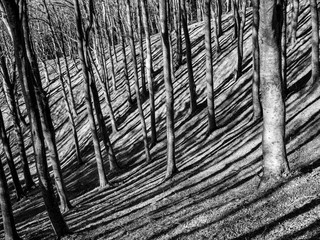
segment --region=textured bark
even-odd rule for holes
[[[259,48],[258,36],[259,22],[259,0],[252,0],[253,14],[252,35],[252,40],[253,48],[252,52],[253,64],[253,70],[252,87],[252,91],[253,113],[253,121],[256,121],[262,117],[262,113],[260,97],[260,66],[259,62],[260,57]]]
[[[283,96],[285,99],[287,88],[287,0],[283,0],[282,2],[283,6],[282,29],[281,38],[281,66],[282,76],[281,74],[282,80],[282,86]]]
[[[155,106],[155,97],[153,79],[152,55],[151,41],[150,37],[149,18],[149,14],[147,10],[147,1],[145,0],[141,0],[142,7],[143,21],[145,31],[146,47],[146,74],[148,85],[149,94],[150,112],[150,118],[151,140],[151,146],[155,145],[157,141],[156,123],[155,114],[156,111]]]
[[[25,46],[23,30],[19,12],[19,8],[18,4],[10,0],[1,0],[7,14],[10,27],[12,31],[15,57],[19,74],[19,78],[27,107],[29,116],[33,144],[39,183],[46,208],[53,228],[56,234],[59,238],[70,232],[59,209],[51,183],[46,158],[44,140],[37,101],[35,97],[35,90],[34,88],[37,82],[31,71],[30,72],[31,66],[27,54]],[[20,0],[19,4],[24,4]]]
[[[12,207],[10,199],[10,195],[5,174],[2,163],[1,158],[0,160],[0,201],[2,217],[4,232],[5,236],[5,240],[19,240],[21,239],[18,234],[15,225],[15,223],[13,215]]]
[[[176,0],[174,1],[175,9],[175,24],[176,42],[176,61],[178,66],[182,65],[182,41],[181,16],[181,0]]]
[[[91,97],[90,90],[90,82],[88,64],[87,57],[85,54],[85,46],[86,40],[83,31],[80,8],[78,0],[74,0],[74,9],[76,17],[77,35],[78,53],[81,65],[84,80],[83,85],[85,102],[87,111],[90,128],[93,142],[95,155],[97,166],[100,187],[104,187],[108,185],[108,181],[107,180],[103,163],[100,144],[95,123],[94,115]],[[87,26],[86,31],[88,35],[93,22],[89,22],[89,26]],[[92,1],[89,2],[92,4]]]
[[[239,18],[237,17],[240,21],[238,25],[239,25],[238,31],[237,48],[237,67],[235,73],[235,79],[239,79],[241,77],[242,73],[242,69],[243,53],[243,42],[244,30],[246,18],[246,1],[243,1],[241,7],[241,13],[239,13],[238,5],[235,5],[236,11],[238,12],[237,15],[239,15]]]
[[[206,69],[207,97],[207,101],[208,121],[208,125],[207,134],[211,134],[216,128],[215,114],[214,99],[213,73],[212,62],[212,55],[211,34],[211,16],[210,12],[211,0],[205,0],[204,3],[205,4],[204,9],[204,19],[205,23],[204,27],[206,56]]]
[[[276,5],[277,0],[260,0],[260,7],[259,36],[260,58],[261,90],[263,115],[262,147],[263,153],[263,169],[264,173],[262,182],[268,182],[268,180],[278,180],[282,177],[282,173],[286,170],[288,170],[287,165],[285,142],[285,107],[282,94],[281,71],[281,49],[279,37],[281,39],[281,25],[277,23],[281,22],[282,9],[282,5]]]
[[[175,144],[174,121],[174,99],[173,86],[171,76],[172,69],[171,68],[170,61],[171,63],[169,35],[167,21],[167,8],[168,0],[159,0],[159,10],[161,30],[162,45],[163,55],[163,70],[164,78],[166,93],[166,114],[167,136],[167,167],[165,176],[164,180],[171,178],[175,174],[176,174],[178,170],[176,166],[175,155]]]
[[[309,87],[317,87],[320,85],[319,80],[320,69],[319,62],[319,14],[317,6],[317,1],[315,0],[310,0],[311,15],[312,33],[312,37],[311,41],[312,45],[312,54],[311,60],[312,74],[312,78],[310,82],[308,84]]]
[[[194,80],[193,68],[192,59],[192,45],[190,39],[188,27],[187,19],[186,0],[182,0],[181,13],[182,25],[185,39],[186,49],[187,58],[188,78],[189,84],[190,104],[190,113],[193,114],[197,109],[197,99],[196,88]]]
[[[134,44],[133,28],[131,23],[130,8],[130,0],[126,0],[126,8],[127,16],[128,28],[129,32],[128,33],[133,63],[133,65],[135,85],[136,96],[138,108],[140,119],[142,130],[143,140],[144,144],[144,148],[146,157],[146,161],[149,162],[151,161],[151,158],[148,144],[147,133],[146,125],[142,106],[142,102],[140,97],[139,88],[138,73],[136,56],[135,43]]]
[[[3,147],[4,152],[7,160],[14,185],[17,199],[20,200],[24,195],[24,193],[21,186],[15,166],[13,157],[12,152],[10,146],[10,142],[8,136],[7,136],[3,118],[1,109],[0,112],[0,136]]]

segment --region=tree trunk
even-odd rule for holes
[[[13,34],[14,50],[17,67],[19,71],[19,78],[22,88],[23,93],[28,110],[33,144],[39,181],[45,205],[53,228],[56,234],[59,238],[70,232],[59,209],[51,183],[46,158],[44,139],[40,120],[40,116],[37,101],[35,95],[34,85],[36,82],[32,73],[30,72],[31,66],[27,56],[24,39],[24,36],[21,19],[18,17],[20,16],[18,4],[13,1],[5,0],[1,0],[2,4],[3,4],[7,14],[10,27]],[[19,4],[24,4],[20,0]]]
[[[190,104],[190,113],[193,114],[197,109],[197,99],[196,88],[194,80],[193,68],[192,61],[192,45],[190,39],[188,27],[187,18],[186,4],[186,0],[183,0],[181,8],[181,14],[182,24],[185,40],[186,47],[187,61],[188,74],[189,84]]]
[[[216,8],[216,22],[217,30],[216,28],[217,34],[218,38],[219,37],[221,36],[223,32],[222,31],[222,5],[221,0],[215,0]]]
[[[294,45],[295,45],[297,37],[298,18],[299,12],[299,0],[292,0],[293,7],[292,8],[292,17],[291,22],[292,26],[291,31],[291,44]]]
[[[258,38],[259,20],[259,0],[252,0],[253,14],[252,35],[252,40],[253,48],[252,52],[253,64],[252,90],[253,113],[253,121],[256,121],[262,117],[262,113],[260,97],[260,66],[259,61],[260,63],[259,42]]]
[[[78,0],[74,0],[74,8],[76,20],[77,30],[77,35],[78,53],[80,61],[83,74],[84,82],[84,86],[83,87],[85,95],[84,97],[87,110],[88,117],[94,148],[95,156],[96,160],[100,186],[101,188],[107,186],[108,184],[103,163],[101,151],[100,144],[95,123],[93,108],[91,100],[90,88],[90,84],[88,64],[87,56],[85,54],[85,46],[86,40],[84,37],[80,8]],[[87,28],[86,31],[89,32],[90,28]],[[92,4],[92,1],[89,2]]]
[[[181,66],[182,64],[182,48],[181,23],[181,0],[176,0],[174,1],[175,7],[175,24],[176,42],[176,58],[177,66]]]
[[[134,41],[133,32],[133,28],[131,23],[130,8],[130,0],[126,0],[127,22],[128,20],[129,39],[132,57],[133,62],[133,66],[135,83],[135,87],[137,103],[140,117],[140,121],[142,126],[142,132],[143,136],[144,146],[146,157],[146,161],[150,163],[151,159],[148,143],[146,125],[145,121],[144,116],[141,99],[140,97],[139,88],[138,74],[137,65],[135,45]]]
[[[0,160],[0,201],[2,217],[4,230],[5,238],[5,240],[19,240],[21,239],[18,234],[15,225],[10,197],[9,191],[6,178],[1,159]]]
[[[121,40],[120,40],[122,45],[121,50],[122,48],[123,61],[123,65],[125,82],[127,93],[127,102],[129,107],[131,107],[133,103],[131,93],[129,77],[128,70],[127,58],[126,53],[125,34],[121,18],[120,14],[120,10],[119,5],[120,7],[119,0],[117,0],[117,4],[118,8],[117,10],[118,18],[118,22],[120,30]]]
[[[281,43],[281,68],[282,74],[281,76],[282,80],[282,84],[283,96],[285,99],[287,88],[287,71],[286,73],[287,65],[287,0],[283,0],[283,13],[282,24]]]
[[[152,55],[151,42],[150,36],[149,19],[149,14],[147,10],[147,1],[145,0],[141,0],[142,6],[143,24],[144,24],[146,43],[146,75],[148,83],[149,96],[150,108],[150,118],[151,124],[150,122],[151,134],[151,146],[155,145],[157,141],[156,123],[155,114],[156,110],[155,107],[155,103],[153,77]]]
[[[175,145],[174,122],[174,99],[173,86],[171,76],[171,71],[172,71],[170,63],[171,59],[170,53],[168,25],[167,24],[167,8],[168,0],[159,0],[159,10],[161,30],[162,45],[163,55],[163,70],[164,78],[166,93],[166,113],[167,135],[167,168],[164,180],[168,179],[178,172],[176,165],[175,156]]]
[[[234,27],[234,32],[233,39],[237,39],[239,36],[240,24],[241,18],[240,20],[239,7],[239,0],[232,0],[233,4],[233,11]]]
[[[239,8],[238,10],[239,5],[237,4],[235,5],[237,13],[237,17],[239,14],[239,19],[240,21],[238,30],[237,49],[237,67],[235,73],[235,79],[239,79],[241,77],[242,73],[242,69],[243,53],[243,42],[244,30],[246,18],[246,1],[243,1],[241,8],[241,15],[239,12]]]
[[[312,40],[311,38],[312,46],[312,60],[311,64],[312,72],[312,77],[311,82],[308,83],[308,87],[317,87],[320,85],[319,80],[320,67],[319,64],[319,18],[317,5],[317,1],[315,0],[310,0],[311,15],[312,33]]]
[[[33,180],[30,172],[29,165],[26,154],[24,140],[17,109],[16,99],[15,95],[14,90],[16,79],[16,71],[14,68],[13,79],[11,83],[4,55],[2,55],[1,60],[1,64],[3,75],[3,87],[6,97],[9,109],[11,114],[13,118],[13,125],[16,136],[19,153],[24,175],[25,183],[25,188],[28,192],[35,184]],[[0,48],[0,52],[2,52],[1,50]],[[12,67],[16,68],[15,66]]]
[[[211,8],[213,23],[214,29],[213,33],[214,35],[214,39],[216,46],[216,52],[218,55],[221,51],[219,39],[218,26],[217,15],[213,7]],[[212,4],[213,6],[213,1]]]
[[[207,133],[208,135],[212,133],[216,128],[215,114],[214,99],[213,73],[212,62],[212,55],[211,34],[211,16],[210,12],[211,0],[205,0],[204,3],[205,4],[204,9],[204,23],[205,21],[204,30],[205,38],[206,60],[206,71],[207,93],[207,99],[208,121],[208,128]]]
[[[14,185],[16,194],[17,200],[20,200],[24,195],[18,176],[15,166],[14,161],[12,154],[12,152],[10,146],[10,142],[8,136],[7,136],[3,118],[1,109],[0,112],[0,124],[1,140],[3,145],[3,149],[7,160]]]
[[[282,173],[287,169],[287,163],[285,143],[285,107],[282,94],[281,71],[281,51],[280,47],[281,27],[278,23],[281,22],[282,9],[282,5],[276,5],[277,0],[260,0],[259,42],[260,52],[260,63],[261,89],[263,117],[262,147],[263,153],[263,178],[262,183],[268,182],[270,180],[278,180],[282,177]]]
[[[137,9],[138,13],[137,14],[137,30],[139,38],[139,42],[140,58],[140,65],[141,83],[141,94],[143,98],[146,96],[147,96],[146,81],[145,70],[145,65],[143,40],[143,28],[142,17],[141,4],[140,0],[138,0],[138,4]]]

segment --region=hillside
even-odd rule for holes
[[[119,173],[107,176],[116,186],[99,189],[93,150],[81,90],[81,72],[73,67],[73,83],[79,114],[77,121],[82,154],[85,164],[78,168],[75,158],[75,153],[71,146],[72,141],[56,73],[51,71],[51,81],[48,87],[62,167],[71,202],[76,207],[63,215],[74,234],[63,238],[65,239],[210,239],[320,239],[320,184],[320,137],[320,89],[312,93],[303,92],[304,86],[311,76],[310,59],[311,46],[310,41],[311,30],[309,6],[301,6],[297,45],[288,48],[288,95],[286,101],[287,116],[286,125],[287,154],[292,173],[286,180],[275,187],[262,190],[257,189],[262,168],[261,131],[261,122],[252,122],[251,85],[252,78],[251,37],[251,11],[248,11],[245,32],[243,75],[237,82],[233,78],[233,72],[236,65],[236,42],[232,40],[232,15],[224,15],[223,20],[223,34],[220,39],[223,53],[214,58],[214,67],[215,101],[218,130],[205,138],[207,120],[203,23],[199,22],[190,26],[195,80],[197,87],[199,110],[193,117],[188,114],[188,80],[186,63],[179,67],[175,73],[176,79],[174,83],[175,107],[176,160],[180,172],[169,181],[160,183],[165,174],[166,160],[166,137],[164,83],[163,84],[161,42],[158,34],[152,37],[154,67],[157,73],[155,80],[157,110],[156,114],[159,143],[151,149],[152,163],[146,165],[137,108],[128,109],[125,103],[125,88],[121,75],[121,51],[118,47],[117,75],[119,90],[111,95],[117,120],[120,125],[118,133],[112,133],[111,138],[119,162],[123,170]],[[54,237],[39,190],[35,189],[26,200],[14,203],[13,206],[17,229],[22,239],[53,239]],[[150,125],[148,101],[143,104],[148,128]],[[28,150],[33,175],[36,173],[30,146]],[[129,70],[132,78],[132,67],[130,62]]]

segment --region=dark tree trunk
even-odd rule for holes
[[[285,99],[287,88],[287,44],[287,0],[283,0],[282,2],[283,6],[282,24],[281,43],[281,69],[282,73],[281,77],[282,81],[282,86],[283,96]]]
[[[260,97],[260,67],[259,60],[260,56],[259,49],[258,32],[259,26],[259,0],[252,0],[253,12],[252,36],[252,40],[253,48],[252,52],[253,64],[253,70],[252,87],[252,91],[253,113],[253,121],[256,121],[262,117],[262,113]]]
[[[135,87],[137,103],[140,117],[140,121],[142,126],[142,131],[144,146],[146,157],[146,161],[149,162],[151,161],[151,158],[148,144],[147,133],[146,125],[142,106],[142,102],[140,97],[139,88],[138,73],[136,56],[135,43],[134,44],[133,28],[131,23],[130,8],[130,0],[126,0],[127,22],[128,20],[129,39],[132,57],[133,62],[133,66],[135,83]]]
[[[270,181],[277,181],[281,178],[284,171],[288,170],[285,143],[285,107],[282,93],[281,70],[281,47],[280,43],[281,33],[281,18],[283,13],[281,4],[277,5],[277,0],[270,1],[262,0],[260,4],[259,41],[260,53],[260,65],[261,87],[263,118],[263,124],[262,143],[264,171],[263,175],[262,184],[266,183]]]
[[[18,17],[20,16],[18,4],[13,1],[5,0],[1,0],[2,4],[3,4],[8,17],[8,21],[12,32],[13,37],[15,57],[19,74],[19,78],[22,88],[29,115],[30,124],[33,144],[40,187],[41,187],[42,194],[49,217],[53,228],[56,234],[59,238],[70,232],[64,220],[57,203],[51,183],[46,158],[44,139],[40,118],[40,116],[37,101],[35,95],[35,91],[34,86],[37,82],[31,71],[30,73],[31,66],[27,54],[25,46],[24,37],[21,19]],[[24,4],[20,0],[19,4]]]
[[[104,187],[108,185],[108,181],[107,180],[103,163],[100,144],[95,123],[94,115],[91,96],[90,91],[90,80],[89,75],[88,60],[85,54],[85,46],[86,41],[83,30],[79,1],[78,0],[74,0],[74,5],[75,9],[74,9],[76,17],[77,33],[78,54],[80,61],[83,74],[84,81],[83,86],[85,97],[84,95],[87,111],[88,117],[94,148],[97,167],[99,179],[100,187]],[[89,21],[89,25],[86,29],[86,34],[88,34],[93,23],[93,19],[92,18],[90,23]],[[89,5],[93,4],[91,0]]]
[[[204,19],[205,23],[204,28],[205,38],[206,60],[206,71],[207,93],[207,99],[208,121],[208,126],[207,133],[208,135],[212,133],[216,128],[215,114],[214,99],[213,73],[212,62],[212,55],[211,34],[211,16],[210,12],[211,0],[205,0],[204,3],[205,4],[204,9]]]
[[[142,10],[144,27],[146,36],[146,51],[147,55],[146,56],[146,75],[148,83],[149,96],[150,108],[150,118],[151,124],[150,122],[151,134],[151,146],[155,145],[157,141],[156,123],[155,114],[156,110],[155,107],[155,103],[153,77],[152,56],[151,41],[150,37],[149,18],[149,14],[147,10],[147,1],[145,0],[141,0],[142,6]]]
[[[175,156],[175,144],[174,121],[174,95],[171,74],[172,71],[170,63],[171,62],[170,49],[169,35],[167,21],[167,8],[168,0],[159,0],[159,10],[161,30],[162,45],[163,55],[163,71],[165,84],[166,94],[166,113],[167,135],[167,168],[164,180],[168,179],[178,172],[176,165]]]
[[[182,41],[181,16],[181,0],[176,0],[174,1],[175,7],[175,23],[176,41],[176,61],[178,66],[182,65]]]
[[[192,47],[189,34],[187,19],[186,0],[182,0],[181,12],[181,16],[183,29],[185,40],[186,48],[187,60],[188,76],[189,84],[190,104],[190,113],[193,114],[197,109],[197,99],[196,88],[194,80],[193,68],[192,61]]]
[[[3,224],[5,237],[5,240],[19,240],[21,239],[18,234],[15,225],[10,197],[6,178],[1,159],[0,160],[0,201],[2,217]]]
[[[234,27],[234,32],[233,39],[237,39],[239,36],[240,24],[241,18],[240,20],[239,7],[239,0],[232,0],[233,4],[233,11]]]
[[[12,152],[10,146],[10,142],[8,136],[7,136],[3,118],[1,109],[0,111],[0,124],[1,140],[3,145],[3,149],[7,160],[14,185],[16,194],[17,200],[20,200],[24,195],[18,176],[15,166],[13,157]]]
[[[215,0],[216,8],[216,20],[217,24],[216,22],[217,30],[216,28],[217,34],[218,38],[219,37],[221,36],[223,32],[222,31],[222,5],[221,1],[223,0]]]

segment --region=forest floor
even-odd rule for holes
[[[151,150],[152,162],[146,165],[140,124],[136,105],[129,110],[125,102],[125,87],[123,82],[121,56],[119,48],[117,68],[119,90],[112,93],[111,97],[119,127],[119,131],[110,135],[119,163],[123,169],[120,173],[107,175],[111,182],[118,185],[99,189],[96,165],[81,90],[81,73],[74,66],[73,71],[74,92],[77,102],[79,115],[77,120],[82,156],[85,162],[84,166],[78,167],[76,161],[66,114],[56,73],[52,72],[48,89],[63,171],[68,192],[74,208],[64,214],[65,219],[73,234],[63,238],[66,239],[203,239],[320,239],[320,105],[320,90],[310,93],[303,90],[311,75],[310,12],[308,6],[302,6],[299,18],[298,39],[296,45],[288,48],[288,92],[286,100],[286,136],[288,160],[291,168],[291,175],[278,185],[265,189],[258,189],[262,167],[261,133],[262,121],[252,122],[251,83],[252,79],[251,36],[251,10],[247,14],[247,21],[245,33],[243,74],[240,79],[234,81],[233,74],[236,64],[236,43],[232,38],[233,27],[231,15],[223,16],[223,34],[220,38],[222,53],[214,59],[215,104],[218,129],[207,138],[205,133],[207,125],[205,69],[203,22],[190,25],[194,70],[198,97],[199,111],[191,117],[188,112],[189,100],[187,67],[185,63],[176,70],[174,84],[175,106],[176,159],[179,173],[170,180],[162,183],[166,167],[166,146],[165,95],[162,71],[161,41],[158,34],[152,37],[154,68],[157,72],[155,79],[157,129],[159,141]],[[23,239],[55,239],[39,190],[35,189],[22,201],[13,203],[14,214],[18,232]],[[35,167],[29,140],[28,156],[31,162],[32,171],[36,180]],[[143,105],[149,131],[149,104],[146,100]],[[3,228],[1,223],[1,238],[3,238]],[[30,137],[26,131],[26,137]]]

